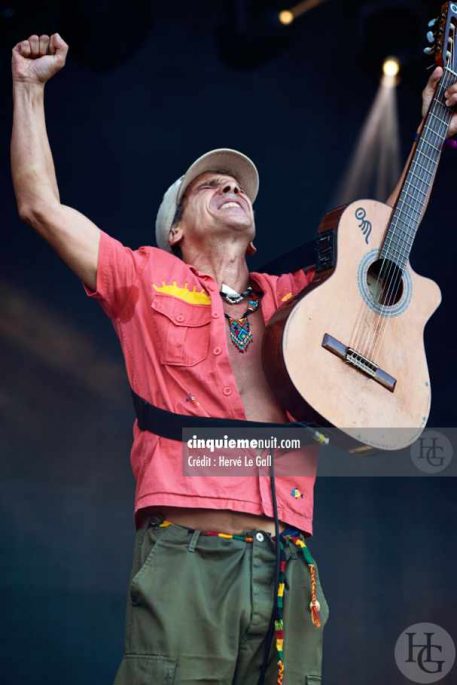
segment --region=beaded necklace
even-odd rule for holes
[[[223,299],[230,304],[237,304],[247,297],[247,308],[243,315],[239,318],[232,318],[227,312],[223,313],[229,324],[230,338],[237,350],[242,353],[246,351],[249,345],[253,340],[253,336],[250,327],[250,323],[247,317],[259,308],[263,293],[258,292],[253,290],[251,285],[242,293],[238,293],[224,284],[222,284],[220,294]]]

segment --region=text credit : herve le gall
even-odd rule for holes
[[[212,456],[202,455],[196,456],[188,455],[187,458],[188,467],[211,467],[216,466],[225,468],[246,467],[270,467],[272,460],[271,454],[266,455],[256,455],[255,457],[248,455],[233,457],[229,457],[225,455]]]
[[[185,475],[192,476],[249,476],[268,475],[272,462],[272,454],[266,451],[261,454],[255,452],[241,453],[237,450],[229,450],[223,453],[208,454],[204,451],[198,451],[185,450],[183,456],[183,471]]]

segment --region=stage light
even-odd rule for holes
[[[288,10],[282,10],[279,15],[279,19],[280,23],[284,25],[288,25],[292,23],[294,19],[294,16],[292,12]]]
[[[398,59],[394,57],[389,57],[384,61],[383,68],[383,74],[388,77],[396,77],[400,70],[400,64]]]
[[[296,19],[300,16],[304,14],[314,8],[317,7],[328,0],[305,0],[286,10],[281,11],[278,16],[279,22],[284,25],[289,25]]]
[[[398,59],[394,57],[389,57],[384,60],[383,67],[382,85],[388,88],[394,88],[398,83],[398,76],[400,69],[400,63]]]

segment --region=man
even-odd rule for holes
[[[329,611],[306,540],[311,533],[314,474],[277,480],[277,502],[282,551],[281,582],[277,586],[275,639],[271,649],[267,640],[274,603],[276,546],[273,497],[266,477],[189,478],[184,476],[178,414],[193,417],[197,426],[202,417],[281,424],[288,420],[266,382],[259,353],[265,324],[280,304],[301,290],[313,278],[313,269],[276,277],[248,272],[245,255],[254,252],[255,229],[253,207],[258,188],[258,173],[250,159],[233,150],[216,150],[202,156],[167,190],[155,221],[157,246],[130,250],[101,230],[79,212],[61,203],[44,118],[44,84],[64,66],[68,47],[60,36],[32,36],[13,47],[14,118],[11,151],[13,180],[20,217],[39,232],[83,282],[87,295],[99,300],[119,336],[137,411],[131,459],[137,485],[135,506],[137,531],[128,597],[125,652],[115,685],[143,685],[155,683],[257,684],[266,646],[268,661],[265,683],[321,683],[322,633]],[[442,72],[436,69],[423,92],[424,114]],[[446,92],[446,105],[457,105],[457,86]],[[457,133],[457,116],[453,116],[448,135]],[[387,202],[393,206],[400,184]]]

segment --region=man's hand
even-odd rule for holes
[[[68,46],[57,32],[50,37],[47,35],[32,35],[26,40],[22,41],[15,46],[12,51],[12,73],[13,81],[18,82],[41,84],[45,83],[64,67],[68,50]]]
[[[422,116],[424,117],[427,112],[439,81],[443,74],[443,69],[440,67],[436,67],[432,73],[422,93]],[[445,92],[445,105],[451,109],[454,109],[457,105],[457,82],[456,84],[449,86]],[[451,137],[457,134],[457,113],[452,116],[447,136]]]

